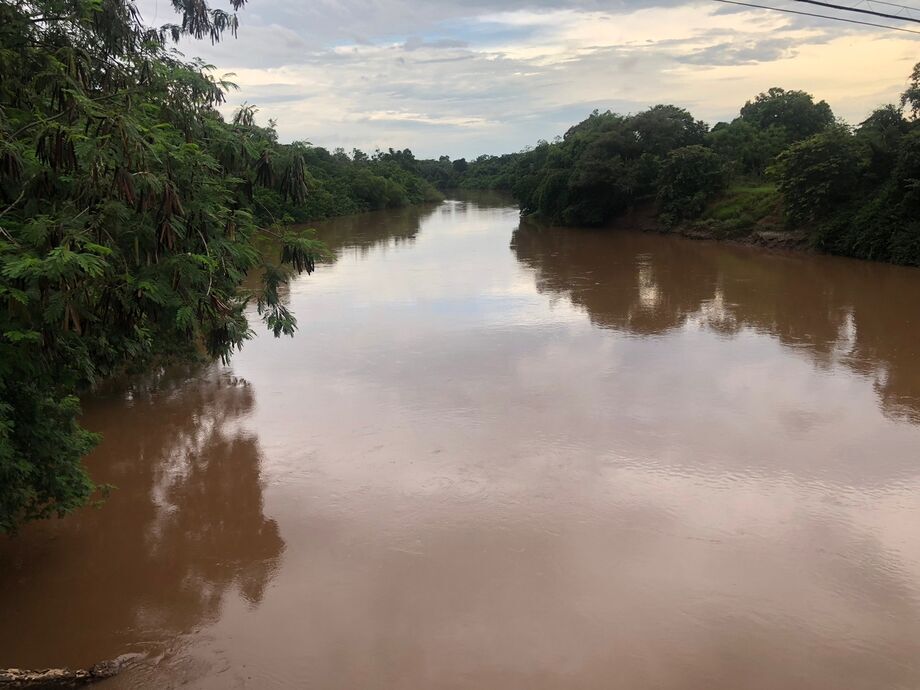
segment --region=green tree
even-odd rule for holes
[[[874,181],[880,182],[890,176],[898,158],[902,138],[910,130],[910,125],[903,115],[902,111],[893,104],[877,109],[859,125],[856,131],[858,138],[867,146],[869,153],[869,161],[867,173],[872,176]]]
[[[310,270],[322,247],[308,235],[283,234],[281,262],[265,263],[265,288],[252,295],[239,290],[244,276],[264,262],[252,243],[256,230],[249,204],[253,185],[269,186],[293,203],[306,194],[302,152],[292,147],[280,161],[271,161],[274,142],[255,128],[245,107],[233,123],[225,123],[216,112],[230,84],[214,79],[203,62],[182,60],[168,45],[183,35],[217,41],[237,29],[236,13],[244,0],[231,0],[231,11],[210,8],[200,0],[174,0],[180,23],[154,29],[143,25],[132,0],[37,0],[0,4],[0,531],[11,531],[23,520],[63,514],[87,502],[94,488],[80,460],[97,439],[79,427],[76,394],[105,376],[158,355],[202,349],[213,356],[227,357],[251,335],[243,310],[252,298],[274,333],[293,333],[296,323],[278,298],[278,288],[293,271]]]
[[[827,217],[842,204],[851,200],[858,188],[866,160],[860,142],[844,127],[838,126],[793,145],[779,156],[775,168],[779,188],[784,197],[787,216],[793,224],[802,224]]]
[[[658,190],[657,195],[661,210],[671,219],[680,220],[698,217],[709,202],[725,189],[728,180],[723,159],[711,150],[698,144],[673,150],[669,153],[661,169],[657,186]]]
[[[730,123],[720,123],[713,128],[707,137],[707,143],[726,160],[734,163],[739,174],[762,176],[775,158],[789,143],[785,128],[775,125],[762,129],[741,118],[737,118]]]
[[[901,105],[905,107],[909,107],[912,116],[915,120],[920,118],[920,61],[914,67],[909,79],[909,83],[907,88],[903,93],[901,99]]]
[[[554,142],[539,141],[534,148],[503,156],[481,156],[455,178],[461,186],[506,189],[515,194],[523,214],[535,214],[557,224],[601,225],[630,208],[657,200],[664,221],[689,220],[704,211],[704,223],[715,221],[734,235],[751,231],[755,223],[775,225],[781,205],[790,225],[806,231],[814,244],[824,251],[920,266],[920,63],[916,64],[901,99],[901,108],[891,105],[877,109],[854,131],[836,123],[829,105],[804,92],[773,88],[747,103],[732,123],[719,123],[710,131],[687,111],[672,105],[659,105],[631,116],[596,110]],[[769,176],[773,172],[781,196],[770,180],[744,181],[741,176]]]
[[[680,147],[703,144],[709,127],[703,122],[695,119],[687,110],[671,105],[657,105],[636,115],[629,121],[643,152],[658,156],[665,156],[671,151]]]
[[[756,96],[753,101],[749,101],[741,108],[740,115],[742,120],[749,123],[762,130],[772,127],[781,127],[787,134],[789,143],[796,142],[821,132],[834,124],[834,115],[829,105],[824,101],[814,102],[813,96],[803,91],[789,90],[775,87]]]

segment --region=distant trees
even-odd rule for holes
[[[550,222],[577,225],[603,225],[627,209],[642,204],[656,204],[663,221],[687,223],[707,214],[734,235],[763,222],[779,228],[785,223],[805,230],[815,246],[825,251],[908,264],[920,264],[920,62],[913,69],[899,105],[886,105],[876,110],[855,129],[836,122],[831,106],[803,91],[772,88],[744,104],[734,121],[719,123],[710,130],[687,111],[674,105],[658,105],[631,116],[596,110],[554,142],[539,141],[534,148],[505,156],[484,156],[470,163],[464,173],[451,169],[451,185],[511,190],[524,213],[541,216]],[[735,198],[720,201],[726,194]]]
[[[708,127],[684,109],[671,105],[658,105],[631,116],[595,111],[587,119],[572,127],[556,142],[539,141],[534,148],[520,153],[500,156],[482,156],[470,163],[454,161],[450,183],[456,186],[509,190],[516,196],[524,212],[540,214],[553,222],[580,225],[601,225],[636,203],[655,199],[661,170],[670,153],[678,149],[691,148],[690,155],[706,143]],[[678,195],[686,192],[696,200],[707,195],[699,189],[689,192],[676,178],[670,188],[676,196],[668,196],[672,210],[678,202]],[[430,180],[444,180],[443,162],[423,161],[422,173]],[[716,155],[706,158],[706,163],[718,162],[721,171],[724,162]],[[678,163],[673,163],[670,171],[676,174]],[[707,183],[712,183],[715,178],[707,177]]]
[[[423,178],[439,190],[446,190],[460,186],[460,180],[467,171],[469,162],[462,158],[452,161],[449,156],[442,156],[437,160],[418,160],[416,169]]]
[[[308,192],[304,198],[294,201],[285,198],[280,189],[256,186],[254,208],[256,219],[265,224],[282,221],[302,223],[323,218],[437,200],[442,198],[432,184],[422,177],[423,164],[417,161],[410,150],[379,152],[370,155],[358,149],[353,150],[350,156],[340,149],[331,153],[324,148],[301,145],[300,152],[304,167],[304,184]],[[261,132],[266,139],[276,136],[270,127]],[[277,157],[283,160],[286,147],[278,147]]]
[[[671,105],[659,105],[631,116],[595,111],[584,121],[572,127],[556,142],[539,141],[534,148],[520,153],[497,156],[482,156],[469,163],[462,159],[453,162],[448,171],[446,161],[422,161],[420,170],[423,176],[440,187],[455,186],[511,191],[519,201],[524,212],[540,214],[553,222],[580,225],[601,225],[638,202],[655,199],[659,173],[669,153],[682,147],[703,146],[707,140],[707,124],[693,118],[687,110]]]

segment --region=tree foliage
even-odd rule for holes
[[[330,155],[305,143],[279,145],[273,125],[257,127],[254,107],[244,106],[229,123],[217,111],[232,84],[213,77],[208,64],[186,59],[170,46],[183,35],[217,41],[238,30],[237,12],[246,0],[230,0],[227,9],[210,8],[203,0],[172,0],[178,22],[160,27],[144,26],[133,0],[32,0],[0,3],[0,531],[12,530],[22,521],[70,511],[88,500],[95,489],[80,460],[98,439],[79,426],[77,394],[104,377],[157,356],[203,351],[211,356],[227,358],[252,334],[244,312],[251,299],[274,334],[293,333],[296,324],[277,291],[295,272],[311,270],[324,248],[308,233],[283,232],[280,256],[267,260],[254,246],[259,223],[279,223],[317,209],[315,200],[339,184],[347,188],[338,197],[355,200],[352,206],[330,203],[325,214],[363,209],[357,187],[385,182],[387,203],[405,203],[431,193],[430,185],[383,156],[365,167],[348,160],[352,181],[346,184],[318,163],[317,180],[310,165]],[[248,293],[240,289],[244,276],[263,267],[263,289]]]
[[[678,220],[699,217],[709,202],[725,189],[727,182],[725,162],[718,154],[699,144],[673,149],[667,156],[662,166],[657,183],[657,198],[662,212],[668,215],[669,219]]]
[[[803,91],[793,90],[789,91],[775,87],[757,96],[753,101],[749,101],[741,108],[740,119],[762,130],[777,126],[784,131],[789,142],[795,142],[822,132],[834,123],[834,115],[829,105],[824,101],[814,102],[813,96]]]
[[[837,127],[792,145],[780,155],[776,167],[779,188],[785,199],[787,216],[792,223],[802,224],[824,216],[849,199],[857,188],[866,159],[860,143],[845,127]]]
[[[655,204],[664,225],[692,222],[717,235],[741,236],[754,230],[782,228],[784,221],[804,234],[820,250],[863,258],[920,265],[920,62],[914,68],[899,104],[880,107],[855,129],[837,122],[829,105],[802,91],[772,88],[747,102],[733,121],[719,123],[710,131],[687,111],[673,106],[659,105],[631,116],[596,111],[553,142],[539,141],[535,147],[515,154],[482,157],[464,166],[461,173],[449,159],[422,162],[421,173],[430,179],[435,174],[452,185],[510,190],[517,199],[524,214],[540,215],[551,222],[578,225],[603,225],[632,207]]]
[[[909,108],[912,118],[916,120],[920,117],[920,63],[917,63],[914,67],[910,77],[908,86],[901,96],[901,106]]]
[[[656,182],[660,168],[668,153],[675,148],[703,144],[707,127],[683,109],[669,105],[659,105],[632,116],[596,111],[585,120],[569,129],[562,138],[554,142],[540,141],[534,149],[498,157],[481,157],[469,164],[458,185],[509,190],[517,197],[524,212],[538,214],[553,222],[580,225],[601,225],[637,202],[654,198]]]
[[[791,142],[785,129],[774,124],[763,129],[741,118],[737,118],[730,123],[721,122],[714,126],[708,138],[708,145],[717,153],[725,159],[737,175],[762,176],[775,159]]]
[[[787,217],[790,223],[807,229],[815,245],[824,251],[862,258],[905,264],[920,265],[920,120],[905,118],[900,107],[889,105],[876,110],[855,130],[839,126],[794,145],[779,157],[775,170],[778,184],[784,195]],[[914,68],[910,84],[900,100],[904,105],[911,105],[920,67]]]

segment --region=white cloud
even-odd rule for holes
[[[748,9],[727,11],[714,3],[634,3],[618,7],[590,0],[547,3],[442,0],[421,5],[401,0],[351,0],[317,3],[308,8],[283,0],[266,7],[253,2],[241,13],[240,37],[212,47],[205,43],[184,44],[185,51],[200,53],[221,72],[234,71],[241,91],[231,95],[231,107],[245,101],[260,105],[262,117],[276,118],[282,139],[307,139],[318,145],[365,148],[410,147],[419,155],[470,155],[511,151],[561,133],[596,107],[633,112],[658,102],[677,103],[710,122],[733,117],[744,101],[772,85],[805,89],[829,101],[839,115],[856,122],[876,105],[895,100],[916,57],[916,42],[894,33]]]
[[[373,111],[365,113],[356,113],[354,117],[356,121],[366,120],[371,121],[411,122],[434,125],[446,125],[458,127],[474,127],[488,123],[483,118],[467,117],[437,117],[418,113],[394,111]]]

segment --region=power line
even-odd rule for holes
[[[920,35],[920,31],[895,26],[885,25],[869,22],[847,18],[794,10],[793,9],[773,7],[738,1],[739,0],[713,0],[722,3],[793,14],[833,20],[855,24],[900,31]]]
[[[799,2],[840,10],[876,16],[903,21],[908,21],[920,24],[920,19],[909,17],[890,14],[867,9],[846,6],[825,2],[821,0],[792,0],[795,2]]]
[[[913,7],[885,1],[886,0],[860,0],[857,5],[865,3],[870,6],[873,5],[883,5],[893,7],[910,12],[920,12],[920,8]]]

